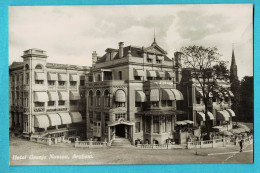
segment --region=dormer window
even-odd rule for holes
[[[163,62],[160,60],[156,60],[157,65],[158,64],[161,64]]]
[[[148,58],[147,57],[147,61],[148,63],[152,63],[152,59]]]

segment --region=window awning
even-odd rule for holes
[[[166,71],[166,77],[170,77],[171,78],[175,77],[175,76],[174,72],[170,72]]]
[[[124,91],[122,90],[117,90],[115,96],[115,101],[118,102],[126,102],[126,95]]]
[[[156,56],[156,59],[159,60],[163,60],[165,58],[162,56]]]
[[[57,114],[49,114],[47,115],[49,119],[50,125],[51,126],[61,125],[61,119],[59,115]]]
[[[184,100],[182,93],[178,90],[176,89],[171,89],[171,90],[175,96],[176,100]]]
[[[42,128],[46,128],[50,126],[49,120],[47,116],[48,115],[37,115],[36,117],[35,115],[34,123],[34,127]]]
[[[235,117],[236,116],[233,110],[229,109],[225,110],[228,112],[230,116]]]
[[[70,116],[71,116],[72,123],[77,123],[82,122],[82,117],[80,113],[78,112],[70,112]]]
[[[78,92],[74,91],[70,91],[70,100],[80,100],[80,96]]]
[[[217,114],[216,119],[222,121],[229,121],[229,117],[230,117],[228,113],[229,112],[223,111],[218,111]]]
[[[48,92],[49,100],[50,101],[55,101],[59,100],[59,97],[57,92]]]
[[[157,89],[151,89],[150,96],[150,101],[152,102],[156,101],[155,102],[159,101],[159,90]]]
[[[60,116],[62,125],[63,124],[71,124],[72,123],[71,116],[70,117],[69,113],[65,112],[66,113],[58,113]]]
[[[67,74],[58,74],[58,80],[61,81],[67,81]]]
[[[68,92],[64,91],[59,91],[59,100],[69,100],[69,96]]]
[[[157,76],[155,71],[150,70],[148,71],[147,72],[147,77],[156,77]]]
[[[35,75],[35,80],[44,80],[45,78],[45,73],[41,72],[36,72]]]
[[[146,96],[144,92],[142,91],[136,91],[136,95],[135,100],[137,102],[145,102],[146,100]]]
[[[144,76],[144,71],[139,69],[135,69],[134,72],[134,76]]]
[[[79,81],[79,76],[76,74],[70,74],[70,81]]]
[[[49,101],[49,98],[46,92],[34,92],[34,102],[45,102]]]
[[[214,115],[210,112],[208,110],[207,116],[208,114],[209,120],[214,120]]]
[[[202,112],[197,112],[197,120],[200,121],[206,121],[205,114]]]
[[[165,77],[165,72],[163,71],[156,71],[157,77],[162,77],[160,78]]]
[[[48,77],[47,75],[48,79],[48,80],[55,81],[59,80],[58,79],[57,74],[55,73],[48,73]]]
[[[162,99],[160,100],[176,100],[174,93],[170,90],[172,89],[162,89]]]

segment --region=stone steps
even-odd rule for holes
[[[113,140],[111,146],[131,146],[131,144],[129,140],[125,138],[121,138],[117,137],[114,139]]]

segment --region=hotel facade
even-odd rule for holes
[[[126,138],[133,144],[137,141],[148,143],[163,144],[169,141],[175,141],[188,135],[181,135],[182,131],[177,131],[176,127],[181,123],[193,121],[193,127],[201,127],[205,119],[200,91],[194,80],[190,78],[190,72],[182,68],[181,61],[182,52],[175,52],[173,58],[168,57],[167,52],[160,47],[155,40],[149,47],[126,46],[120,41],[118,48],[106,48],[104,56],[98,56],[96,52],[92,52],[92,67],[47,63],[47,56],[45,51],[37,49],[26,50],[22,56],[24,62],[13,62],[9,68],[9,109],[10,129],[25,136],[37,136],[59,138],[71,138],[76,137],[80,140],[95,140],[112,142],[116,137]],[[223,99],[219,100],[212,98],[212,108],[209,114],[213,126],[229,126],[224,131],[232,128],[232,117],[236,114],[230,109],[232,94],[229,90],[230,82],[224,79],[218,82],[222,86],[226,86],[226,90],[220,93],[224,94]]]

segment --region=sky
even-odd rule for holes
[[[56,63],[91,66],[92,62],[92,52],[96,51],[100,57],[105,53],[106,48],[118,48],[118,42],[124,42],[126,46],[130,45],[147,47],[151,45],[153,41],[155,32],[156,41],[158,45],[168,52],[168,56],[172,58],[175,51],[179,51],[183,46],[196,45],[201,45],[207,47],[211,47],[216,46],[221,55],[221,60],[229,61],[228,69],[231,63],[232,47],[234,43],[234,48],[239,78],[241,79],[245,76],[253,76],[253,9],[251,4],[242,4],[230,5],[226,4],[224,5],[146,5],[102,6],[17,6],[9,7],[9,65],[14,61],[22,61],[23,51],[33,48],[37,48],[47,51],[48,58],[47,62]]]

